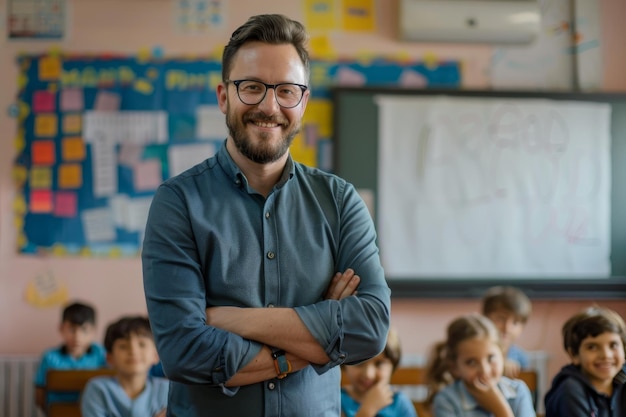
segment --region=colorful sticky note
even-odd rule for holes
[[[61,144],[62,148],[62,157],[63,161],[81,161],[85,159],[85,145],[83,139],[80,137],[68,137],[64,138]]]
[[[330,31],[338,28],[337,27],[336,10],[334,4],[334,0],[305,0],[304,8],[305,16],[305,25],[309,31]]]
[[[39,79],[43,81],[54,81],[60,79],[61,69],[61,61],[59,56],[44,56],[39,61]]]
[[[55,163],[55,146],[54,141],[50,140],[40,140],[32,142],[31,151],[31,161],[33,165],[51,165]]]
[[[56,95],[46,90],[40,90],[33,93],[33,102],[32,104],[33,108],[33,112],[37,113],[48,112],[54,112],[56,107],[55,103]]]
[[[31,190],[30,197],[30,203],[29,205],[31,213],[50,213],[53,208],[53,195],[52,191],[48,190]]]
[[[158,188],[162,181],[162,170],[161,161],[158,159],[149,159],[136,163],[133,168],[134,187],[136,191],[145,191],[154,190]]]
[[[68,134],[76,134],[81,133],[82,129],[82,118],[81,114],[67,114],[63,116],[63,133]]]
[[[312,37],[309,42],[309,46],[312,56],[316,58],[324,58],[328,59],[333,58],[337,55],[334,49],[328,36],[322,35],[323,36]]]
[[[50,189],[52,185],[52,177],[51,168],[49,167],[36,166],[31,168],[30,173],[30,187],[33,189]]]
[[[343,0],[343,29],[350,31],[374,31],[375,25],[374,11],[375,7],[374,0]]]
[[[65,189],[72,188],[78,188],[82,186],[82,168],[80,164],[61,164],[58,169],[58,186]]]
[[[54,114],[38,114],[35,119],[35,127],[34,125],[35,136],[42,137],[51,137],[56,136],[57,132],[57,116]]]
[[[60,191],[55,194],[54,203],[54,215],[58,217],[76,217],[77,213],[77,195],[75,192],[65,191]]]
[[[62,89],[60,97],[60,107],[62,111],[82,111],[84,108],[84,97],[83,90],[78,88],[72,88],[68,89]]]
[[[120,107],[120,95],[118,94],[106,91],[99,91],[96,97],[94,106],[94,110],[101,111],[118,111]]]

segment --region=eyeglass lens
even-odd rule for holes
[[[255,105],[261,102],[265,96],[267,88],[265,84],[257,81],[246,80],[240,82],[238,85],[238,93],[239,97],[244,104]],[[295,84],[284,83],[282,84],[278,84],[274,87],[276,100],[280,106],[288,108],[297,106],[302,99],[303,93],[301,87]]]

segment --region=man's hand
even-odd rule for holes
[[[343,273],[337,272],[331,281],[325,294],[324,299],[329,300],[340,300],[349,296],[356,294],[356,290],[360,282],[360,278],[350,267]]]

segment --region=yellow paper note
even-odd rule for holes
[[[54,114],[38,114],[35,119],[35,126],[34,128],[35,132],[35,136],[40,137],[51,137],[56,136],[57,132],[57,116]]]
[[[80,137],[68,137],[63,139],[62,144],[62,157],[64,161],[81,161],[85,159],[85,147],[83,139]]]
[[[39,61],[39,79],[43,81],[54,81],[59,79],[61,72],[61,58],[57,55],[52,56],[48,56],[42,57]]]
[[[63,134],[77,134],[81,133],[82,127],[82,118],[80,114],[67,114],[63,116]]]
[[[332,59],[337,56],[336,52],[332,46],[331,42],[328,36],[323,35],[310,38],[309,46],[312,56],[319,59],[323,58],[328,59]]]
[[[30,173],[30,187],[34,189],[34,188],[45,189],[50,189],[52,185],[52,175],[50,167],[35,166],[31,168]]]
[[[328,100],[321,100],[317,99],[315,100],[310,100],[307,105],[306,111],[303,120],[303,124],[316,124],[317,126],[319,136],[323,138],[330,138],[332,129],[332,103]]]
[[[374,17],[375,7],[374,0],[343,0],[343,29],[347,31],[366,31],[373,32],[375,29],[375,15]]]
[[[305,20],[305,25],[310,32],[321,31],[329,31],[338,29],[337,24],[335,2],[334,0],[305,0],[304,4]]]
[[[81,165],[77,164],[63,164],[59,166],[58,173],[58,180],[59,188],[67,189],[70,188],[78,188],[82,186],[82,169]]]

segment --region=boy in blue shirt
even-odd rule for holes
[[[95,328],[96,314],[93,306],[77,302],[64,307],[62,314],[62,318],[59,329],[63,344],[45,351],[42,355],[39,366],[35,376],[35,400],[38,407],[45,411],[47,403],[60,401],[74,402],[78,400],[77,394],[51,394],[46,397],[46,380],[48,369],[94,369],[106,367],[105,349],[99,344],[95,342]]]
[[[81,417],[164,417],[166,412],[168,392],[168,381],[163,378],[149,376],[150,369],[159,361],[149,321],[146,317],[136,316],[122,318],[109,326],[106,332],[104,343],[107,353],[107,361],[115,371],[115,375],[92,378],[86,385],[81,398]]]

